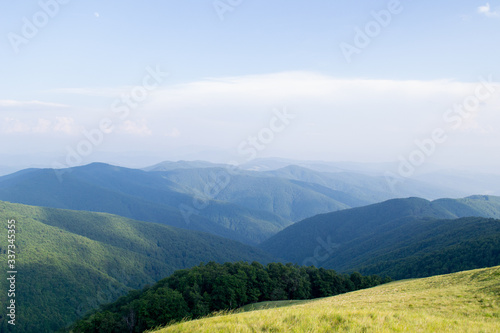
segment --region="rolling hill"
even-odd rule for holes
[[[249,307],[250,312],[221,314],[200,320],[183,322],[155,331],[155,333],[186,332],[340,332],[490,332],[500,332],[500,289],[498,283],[500,276],[500,267],[483,269],[464,272],[409,281],[399,281],[373,288],[313,301],[302,301],[285,304],[278,302],[259,304]]]
[[[287,228],[260,245],[261,248],[276,256],[292,262],[344,271],[360,270],[365,273],[376,274],[386,274],[394,278],[417,277],[500,264],[498,255],[499,245],[497,240],[500,235],[500,222],[486,217],[498,218],[500,211],[500,198],[488,196],[475,196],[463,199],[442,199],[431,202],[420,198],[396,199],[373,205],[320,215],[307,219]],[[449,259],[454,256],[465,260],[460,264]],[[423,264],[423,258],[428,261],[435,257],[434,263]],[[481,216],[487,218],[460,218],[468,216]],[[409,266],[410,261],[415,264],[413,268]]]
[[[214,261],[219,262],[248,261],[269,262],[273,259],[262,251],[240,243],[202,232],[191,231],[153,223],[136,221],[108,214],[37,207],[0,202],[0,221],[16,219],[16,246],[18,279],[16,301],[18,305],[16,332],[54,332],[100,304],[112,301],[132,289],[137,289],[153,283],[179,269],[196,266],[202,262]],[[3,262],[7,263],[7,242],[0,244],[0,251]],[[0,238],[7,240],[7,228],[0,228]],[[1,293],[0,298],[3,308],[5,304],[7,293]],[[1,279],[0,288],[6,291],[6,279]],[[2,327],[6,329],[5,314],[1,313]]]

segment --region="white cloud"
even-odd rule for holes
[[[273,115],[273,109],[285,107],[297,116],[290,127],[278,135],[276,140],[266,149],[265,154],[284,156],[279,153],[285,151],[297,157],[331,156],[340,159],[355,159],[360,156],[382,160],[393,160],[416,140],[426,138],[437,126],[449,129],[449,123],[443,120],[444,113],[455,104],[461,104],[466,97],[472,95],[478,86],[478,82],[461,82],[450,79],[423,81],[372,80],[368,79],[342,79],[310,72],[290,72],[283,73],[204,80],[187,84],[167,86],[155,92],[139,112],[147,119],[154,133],[169,133],[173,127],[182,129],[182,136],[177,138],[176,144],[190,145],[203,144],[220,147],[234,151],[241,141],[257,133],[266,126]],[[473,132],[484,133],[487,124],[491,123],[495,131],[500,133],[499,123],[490,121],[500,104],[500,87],[497,83],[496,96],[480,106],[476,115],[465,121],[456,133],[461,136]]]
[[[464,84],[450,80],[420,81],[403,81],[359,79],[340,79],[314,73],[302,72],[288,72],[275,74],[237,77],[220,80],[208,80],[195,82],[188,84],[172,86],[154,93],[152,103],[157,102],[169,107],[184,106],[197,106],[201,108],[209,101],[211,106],[218,105],[224,106],[228,103],[235,103],[243,104],[249,101],[258,102],[274,102],[294,100],[299,100],[305,98],[317,98],[331,100],[357,102],[353,97],[367,94],[373,96],[384,94],[397,96],[398,92],[416,97],[433,93],[453,93],[464,88]]]
[[[486,5],[478,7],[477,11],[479,12],[477,13],[483,14],[488,17],[500,17],[500,12],[498,11],[492,11],[489,3],[486,3]]]
[[[167,124],[181,128],[189,128],[198,123],[203,123],[205,127],[226,128],[225,132],[231,132],[231,126],[236,134],[243,128],[251,128],[259,120],[264,121],[271,113],[273,108],[286,106],[291,110],[304,114],[305,120],[315,117],[310,121],[324,126],[319,119],[330,119],[333,126],[354,123],[359,124],[369,120],[381,126],[388,126],[399,121],[407,121],[406,126],[409,127],[430,117],[440,117],[447,107],[473,92],[477,84],[458,82],[451,80],[415,81],[378,80],[360,79],[340,79],[314,73],[302,72],[289,72],[274,74],[225,78],[218,80],[208,80],[167,87],[154,93],[142,111],[149,118],[155,119],[151,124]],[[384,123],[382,119],[392,119]]]

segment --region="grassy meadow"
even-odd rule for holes
[[[156,331],[155,333],[186,332],[500,332],[500,267],[495,267],[421,279],[395,282],[369,289],[312,301],[288,302],[269,302],[247,306],[234,313],[224,313],[200,320],[183,322]]]

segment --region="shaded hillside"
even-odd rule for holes
[[[334,267],[340,271],[359,271],[365,274],[377,274],[397,279],[416,278],[500,265],[500,220],[470,217],[450,220],[425,219],[412,221],[393,230],[357,239],[336,250],[332,256],[322,263],[322,267]]]
[[[292,262],[302,263],[305,259],[314,255],[315,249],[322,244],[318,238],[324,242],[328,242],[335,247],[363,236],[371,235],[378,231],[391,230],[403,222],[421,217],[448,218],[454,218],[453,214],[440,207],[433,205],[427,200],[415,198],[395,199],[382,203],[325,214],[315,216],[297,223],[287,228],[263,243],[260,247],[272,253]]]
[[[390,200],[382,203],[333,213],[320,215],[307,219],[287,228],[262,244],[261,248],[276,256],[292,262],[330,268],[342,271],[359,269],[364,266],[371,265],[365,272],[380,274],[388,273],[389,266],[376,270],[377,261],[400,260],[400,265],[404,265],[406,257],[426,255],[433,251],[448,251],[450,246],[466,246],[467,242],[480,241],[495,247],[489,236],[498,236],[498,220],[482,219],[467,219],[453,220],[460,217],[473,215],[487,217],[496,217],[500,210],[499,197],[476,196],[457,200],[445,199],[431,202],[423,199],[415,198]],[[479,250],[473,254],[475,259],[465,267],[456,265],[454,269],[434,271],[424,274],[418,272],[397,274],[392,270],[392,277],[424,276],[463,269],[470,269],[492,264],[487,260],[483,263],[480,259],[482,252]],[[457,254],[462,251],[457,247]],[[495,261],[496,257],[488,258]]]

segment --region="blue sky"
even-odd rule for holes
[[[422,162],[449,165],[500,165],[498,150],[500,142],[500,96],[498,55],[500,51],[500,1],[352,1],[298,0],[98,1],[43,0],[39,1],[0,1],[0,50],[0,155],[23,155],[19,163],[38,165],[67,165],[69,151],[86,150],[73,164],[83,164],[96,160],[119,164],[125,155],[144,156],[144,163],[166,159],[191,158],[209,158],[223,162],[228,158],[244,161],[254,155],[258,157],[276,156],[303,159],[379,162],[409,159],[420,165],[418,149],[425,154]],[[119,117],[111,105],[140,86],[153,68],[168,73],[125,117]],[[455,105],[467,102],[477,88],[488,92],[488,87],[497,87],[468,113],[446,113]],[[296,116],[285,129],[271,134],[267,130],[278,108]],[[88,139],[82,132],[93,133],[103,119],[110,119],[114,126],[90,147],[80,143]],[[416,143],[431,140],[436,129],[444,129],[447,138],[427,152]],[[341,45],[349,45],[356,49],[346,61]],[[367,45],[356,43],[360,30],[372,35],[363,37]],[[493,83],[481,89],[480,77]],[[260,136],[260,143],[252,145],[248,138]],[[385,21],[376,21],[377,14]]]

